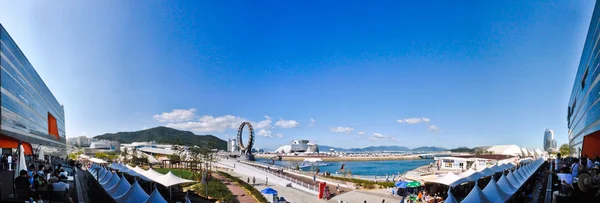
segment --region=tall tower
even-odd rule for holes
[[[556,146],[556,143],[554,139],[554,132],[553,130],[545,129],[544,139],[544,143],[543,144],[544,150],[549,152],[553,150]]]

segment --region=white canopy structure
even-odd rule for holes
[[[521,183],[525,181],[526,179],[527,178],[523,177],[519,171],[520,171],[520,169],[516,169],[518,170],[513,171],[513,175],[517,181],[519,181]]]
[[[116,202],[121,203],[125,203],[156,202],[161,203],[166,202],[157,190],[154,190],[150,197],[141,187],[136,180],[132,186],[125,178],[120,178],[115,172],[114,174],[108,170],[93,163],[89,170],[93,174],[99,174],[94,176],[99,182],[106,192],[111,195]],[[171,171],[164,175],[153,170],[154,169],[143,170],[137,166],[133,167],[126,165],[124,166],[117,163],[111,163],[109,167],[120,171],[120,172],[139,177],[143,179],[155,182],[167,187],[179,184],[194,182],[194,181],[175,176]]]
[[[99,159],[95,158],[91,158],[88,160],[95,163],[104,164],[108,163],[109,162]]]
[[[486,176],[486,175],[480,172],[472,171],[474,170],[470,169],[458,175],[463,177],[453,183],[455,184],[453,185],[463,184],[461,183],[467,182],[476,181],[481,178]]]
[[[500,165],[494,165],[491,167],[489,167],[489,169],[497,173],[497,172],[501,172],[505,170],[504,168],[499,166]]]
[[[458,203],[458,202],[454,197],[449,187],[447,194],[448,194],[448,195],[444,202],[445,203]]]
[[[99,183],[102,185],[106,183],[111,179],[114,174],[111,172],[107,172],[107,175],[104,175],[104,178],[103,176],[100,180],[99,178]]]
[[[168,203],[160,194],[156,188],[154,190],[148,198],[144,203]]]
[[[498,146],[493,146],[486,150],[492,152],[492,154],[497,154],[508,155],[517,156],[522,154],[522,153],[520,149],[517,145],[496,145]]]
[[[497,183],[500,189],[502,189],[505,193],[509,194],[513,194],[516,192],[517,188],[514,187],[508,180],[504,174],[500,177],[500,178]]]
[[[45,160],[45,157],[43,147],[39,149],[38,159],[41,160]]]
[[[15,167],[15,173],[14,177],[19,177],[20,175],[20,171],[23,170],[27,170],[27,167],[24,154],[25,151],[23,145],[21,144],[19,144],[19,156],[18,163]]]
[[[173,185],[178,185],[178,184],[194,182],[194,181],[189,180],[181,178],[172,174],[170,170],[168,173],[160,177],[156,180],[156,182],[166,187],[169,187]]]
[[[121,195],[113,199],[118,203],[137,203],[142,202],[148,199],[149,195],[144,191],[138,183],[136,180],[133,185],[130,187],[128,191]]]
[[[462,177],[456,175],[450,172],[449,173],[442,177],[436,180],[430,181],[431,182],[437,183],[450,186],[451,187],[453,187],[459,184],[455,184],[456,181],[462,178]]]
[[[120,181],[120,177],[118,175],[114,174],[109,181],[104,184],[101,184],[102,186],[105,190],[114,186]]]
[[[480,173],[485,175],[486,176],[490,176],[496,173],[496,172],[491,169],[490,167],[486,167],[479,171]]]
[[[521,182],[515,178],[515,177],[512,171],[510,171],[506,177],[509,182],[517,189],[520,188],[521,184]]]
[[[483,190],[483,193],[490,201],[495,202],[504,202],[513,195],[505,193],[505,191],[501,190],[494,179],[492,178],[488,184]]]
[[[99,173],[99,175],[97,179],[99,181],[103,181],[104,177],[110,173],[110,171],[103,169],[101,169],[101,173]]]
[[[463,202],[468,202],[487,203],[492,203],[483,193],[481,189],[478,186],[476,181],[474,187],[471,191],[462,201]]]
[[[127,180],[125,179],[127,178],[121,178],[118,184],[107,190],[105,191],[109,194],[114,198],[120,196],[126,192],[127,192],[130,187],[131,189],[131,186]]]

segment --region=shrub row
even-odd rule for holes
[[[220,171],[218,171],[219,174],[224,176],[232,181],[236,182],[238,185],[242,186],[245,190],[249,191],[256,201],[263,203],[267,203],[268,202],[266,198],[255,188],[253,187],[249,184],[242,180],[237,177],[231,175],[227,173]]]
[[[374,189],[376,184],[377,185],[378,185],[385,188],[394,187],[394,183],[392,182],[378,182],[367,180],[358,179],[354,178],[348,178],[333,176],[325,176],[328,178],[338,180],[355,183],[355,184],[360,185],[365,188],[368,189]]]
[[[229,190],[225,184],[215,179],[210,179],[208,182],[208,195],[212,198],[219,200],[221,202],[232,202],[236,199],[235,198],[231,191]],[[206,194],[206,188],[204,184],[198,183],[191,186],[190,185],[191,188],[194,192],[196,194],[204,197]]]

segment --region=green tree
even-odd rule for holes
[[[564,144],[560,146],[559,151],[561,155],[561,156],[566,157],[570,156],[571,153],[570,148],[568,144]]]
[[[97,152],[96,154],[95,152],[95,157],[99,159],[103,159],[105,160],[109,158],[109,155],[107,153],[101,152]]]

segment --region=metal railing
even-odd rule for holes
[[[317,184],[312,184],[304,182],[284,174],[273,172],[273,171],[268,169],[268,168],[258,164],[246,162],[241,162],[245,164],[266,172],[280,178],[305,188],[314,191],[318,192],[319,191],[318,186]],[[273,167],[275,168],[273,169],[283,169],[281,168]]]
[[[551,174],[546,175],[548,176],[546,182],[547,180],[546,187],[544,203],[551,203],[552,201],[552,186],[553,182],[552,177],[553,179],[553,174],[549,173]],[[548,167],[549,167],[548,171],[552,172],[553,170],[553,166],[552,162],[549,162]]]

